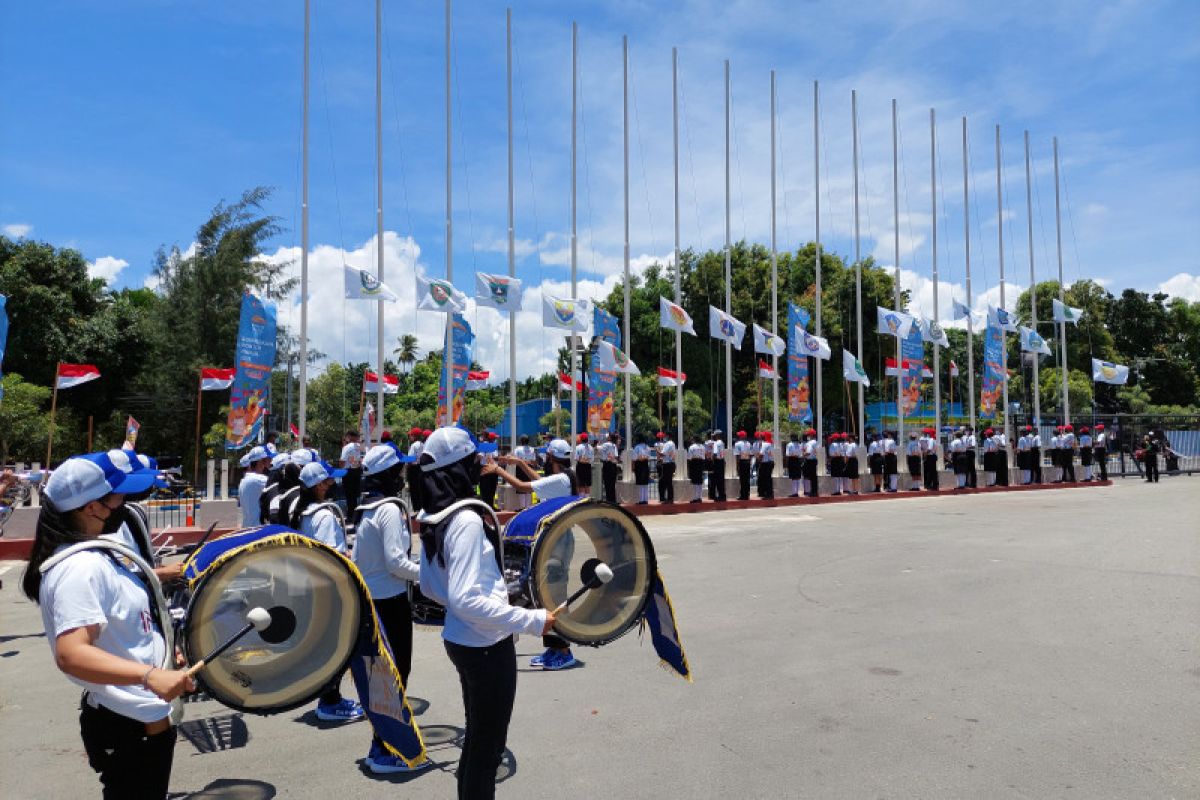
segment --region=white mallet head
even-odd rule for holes
[[[246,615],[246,620],[254,626],[255,630],[260,632],[266,629],[272,623],[272,614],[262,607],[256,607],[249,610]]]
[[[613,573],[611,569],[607,564],[601,563],[595,567],[595,579],[602,585],[610,582],[613,577]]]

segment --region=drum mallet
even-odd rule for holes
[[[190,678],[206,665],[218,657],[252,630],[257,630],[264,641],[271,644],[277,644],[287,639],[295,630],[296,621],[294,613],[285,606],[275,606],[269,610],[259,607],[252,608],[246,613],[247,624],[231,637],[189,668],[186,673]]]
[[[610,582],[614,576],[612,570],[608,565],[597,559],[592,558],[585,561],[580,570],[580,575],[583,585],[571,595],[551,613],[556,616],[563,611],[573,602],[578,599],[589,590],[595,589]]]

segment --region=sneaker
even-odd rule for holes
[[[545,661],[554,651],[548,648],[543,653],[536,655],[531,658],[529,663],[531,667],[541,667]]]
[[[365,716],[362,707],[355,701],[345,698],[336,704],[330,705],[318,704],[316,711],[317,718],[322,721],[339,722],[348,722],[357,720]]]
[[[569,649],[565,653],[555,650],[550,650],[544,656],[542,663],[543,670],[559,670],[569,668],[574,666],[578,663]]]
[[[428,758],[418,764],[410,766],[400,757],[386,753],[369,755],[365,761],[366,765],[371,772],[377,774],[417,773],[434,765]]]

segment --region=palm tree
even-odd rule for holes
[[[413,334],[404,334],[398,338],[398,347],[392,351],[398,362],[404,370],[406,375],[418,359],[420,354],[420,350],[417,337]]]

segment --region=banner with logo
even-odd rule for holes
[[[614,411],[614,395],[618,372],[601,368],[601,359],[597,350],[598,343],[602,341],[619,348],[623,344],[618,318],[597,306],[593,310],[593,331],[595,336],[587,379],[587,430],[592,436],[612,430]]]
[[[274,305],[246,292],[243,296],[235,355],[235,373],[230,396],[230,410],[227,420],[226,449],[240,449],[249,445],[257,439],[265,415],[272,367],[275,361],[276,339],[276,311]]]
[[[795,422],[811,422],[813,417],[810,400],[809,366],[808,357],[800,348],[800,335],[809,322],[809,315],[806,310],[792,303],[788,303],[787,312],[787,400],[788,420]]]
[[[132,451],[136,451],[136,444],[140,427],[140,423],[130,415],[127,420],[125,439],[121,449]]]
[[[444,348],[444,359],[439,379],[438,408],[437,417],[439,426],[454,424],[461,418],[465,403],[465,393],[466,383],[472,360],[474,334],[467,320],[460,313],[454,313],[451,318],[451,322]],[[452,375],[451,402],[451,414],[447,416],[446,359],[450,359],[450,370]]]
[[[914,324],[909,327],[908,334],[901,341],[902,367],[901,414],[906,417],[915,411],[919,403],[922,390],[924,343],[920,327]]]
[[[984,349],[984,364],[979,414],[981,419],[993,419],[1000,404],[1003,390],[1004,372],[1003,358],[1004,338],[1002,326],[998,320],[990,317],[985,330]]]

